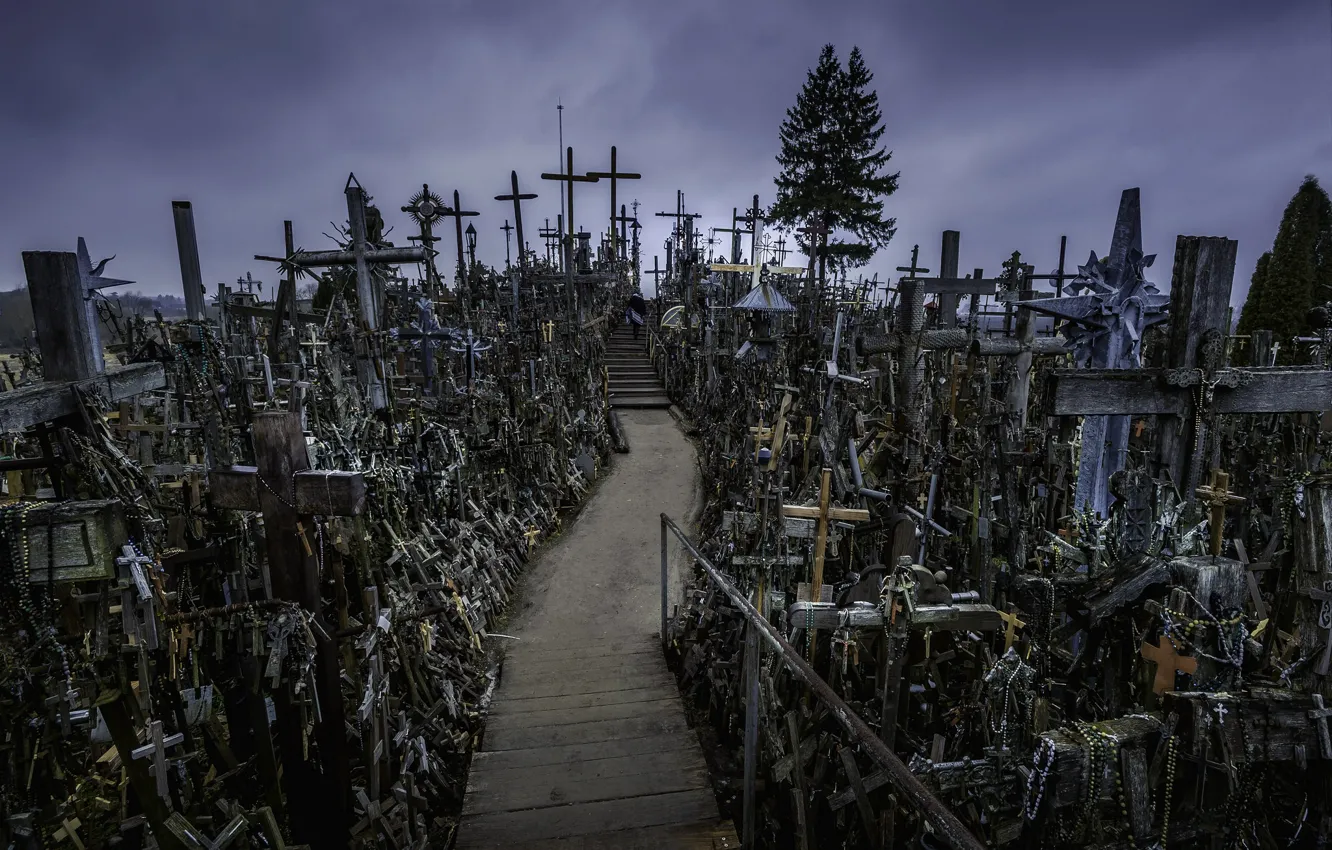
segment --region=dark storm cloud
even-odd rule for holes
[[[565,142],[574,145],[578,170],[607,168],[609,145],[618,144],[621,167],[645,174],[619,192],[622,201],[640,198],[647,266],[668,232],[668,221],[651,213],[674,208],[677,187],[706,226],[728,224],[732,207],[772,200],[778,125],[823,42],[860,46],[875,73],[901,188],[887,208],[899,221],[898,239],[867,269],[886,278],[917,242],[933,268],[942,228],[962,230],[962,267],[993,270],[1015,248],[1043,269],[1054,265],[1060,234],[1068,234],[1072,262],[1105,250],[1120,189],[1142,186],[1146,249],[1163,255],[1154,277],[1166,283],[1175,233],[1226,235],[1241,241],[1236,292],[1242,294],[1257,255],[1270,245],[1282,207],[1305,173],[1332,173],[1332,22],[1325,4],[1122,0],[1114,3],[1024,2],[674,2],[658,4],[268,1],[9,2],[0,22],[0,164],[8,197],[0,215],[0,287],[20,283],[22,249],[71,249],[80,234],[98,255],[119,254],[111,270],[157,292],[179,290],[169,200],[194,200],[206,281],[273,273],[248,257],[279,249],[282,218],[295,219],[298,244],[321,248],[328,221],[345,219],[341,184],[355,170],[403,241],[409,224],[397,208],[424,182],[478,210],[483,259],[503,262],[501,224],[513,211],[490,197],[506,189],[509,169],[542,197],[525,209],[530,244],[537,225],[558,212],[558,188],[537,175],[557,167],[556,99],[565,103]],[[608,211],[605,184],[577,190],[578,225],[600,230]]]

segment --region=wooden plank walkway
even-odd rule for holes
[[[731,825],[721,822],[696,734],[688,728],[674,679],[668,671],[657,638],[579,640],[572,635],[559,643],[517,644],[508,653],[481,747],[472,763],[457,844],[458,850],[555,848],[589,850],[668,848],[711,850],[740,847]]]

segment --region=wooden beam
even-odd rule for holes
[[[161,363],[144,363],[109,368],[102,374],[89,380],[50,382],[0,393],[0,431],[19,431],[41,422],[49,421],[78,412],[78,402],[72,389],[76,385],[94,390],[114,402],[148,391],[163,388],[166,384],[164,369]]]

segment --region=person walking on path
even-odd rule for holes
[[[641,293],[636,292],[630,297],[626,314],[626,320],[632,325],[633,331],[633,337],[636,341],[639,337],[640,328],[644,323],[644,317],[646,313],[646,305]]]

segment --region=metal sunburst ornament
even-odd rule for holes
[[[408,213],[418,225],[432,224],[441,219],[446,209],[443,199],[435,193],[429,190],[428,184],[423,184],[423,188],[411,197],[407,206],[402,209]]]

